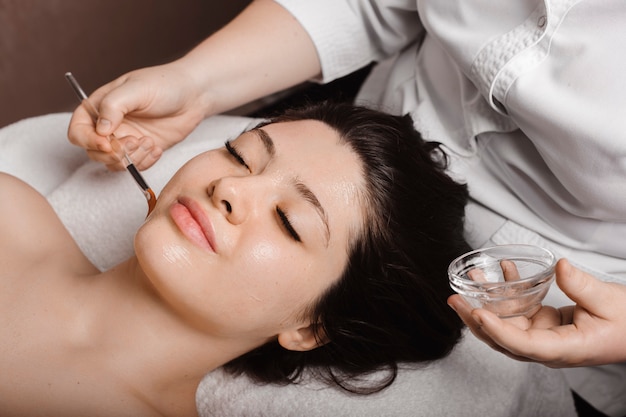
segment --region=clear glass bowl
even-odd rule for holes
[[[462,296],[473,308],[484,308],[504,318],[523,315],[530,316],[538,310],[554,279],[555,255],[546,249],[532,245],[512,244],[484,248],[469,252],[453,260],[448,269],[449,282],[453,290]]]

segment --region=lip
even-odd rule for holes
[[[187,197],[180,197],[170,208],[170,214],[175,224],[185,236],[193,243],[203,249],[213,252],[217,252],[214,229],[211,221],[199,203],[192,199]]]

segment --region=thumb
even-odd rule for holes
[[[122,122],[126,114],[129,112],[126,106],[115,102],[111,103],[110,96],[106,96],[101,103],[99,111],[99,117],[96,126],[96,130],[99,135],[107,136],[115,132]]]
[[[117,79],[114,83],[110,83],[115,85],[112,89],[110,84],[102,87],[93,93],[94,101],[98,103],[99,118],[96,124],[96,130],[99,135],[106,136],[116,131],[124,119],[126,115],[138,109],[140,105],[141,98],[125,80],[120,83]]]
[[[99,135],[103,136],[107,136],[114,132],[116,128],[110,120],[104,116],[101,115],[98,119],[96,126],[96,130]],[[116,126],[119,126],[120,122],[118,122]]]
[[[593,314],[598,315],[603,309],[606,300],[611,297],[611,289],[603,283],[591,275],[573,266],[566,259],[562,259],[557,263],[556,270],[556,278],[557,284],[563,291],[568,296],[577,304]]]

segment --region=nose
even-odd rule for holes
[[[246,221],[250,214],[254,212],[260,198],[262,185],[258,180],[253,180],[253,177],[223,177],[212,182],[209,186],[207,192],[213,204],[228,220],[231,224],[240,224]]]

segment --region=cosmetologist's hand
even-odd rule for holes
[[[474,334],[494,349],[518,360],[538,362],[553,368],[598,365],[626,361],[626,286],[614,283],[605,283],[574,267],[563,258],[556,265],[556,283],[577,304],[556,309],[545,305],[530,318],[520,317],[501,319],[494,314],[484,309],[474,309],[459,295],[453,295],[447,300]]]
[[[181,141],[198,125],[205,115],[205,108],[201,104],[200,88],[194,88],[193,79],[186,74],[183,68],[174,63],[159,66],[145,68],[130,72],[99,88],[89,96],[89,100],[99,111],[100,117],[96,127],[82,105],[73,112],[68,131],[69,142],[86,149],[90,159],[104,163],[110,170],[120,170],[124,168],[111,147],[106,135],[114,133],[138,169],[142,170],[150,167],[159,159],[163,151]]]

